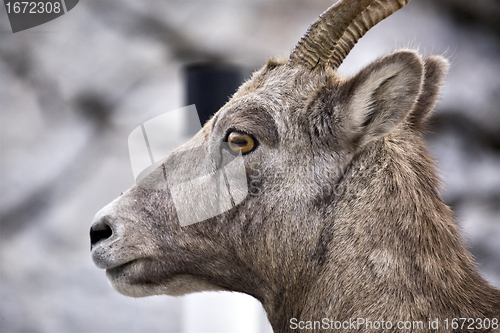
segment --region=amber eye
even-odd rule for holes
[[[255,145],[254,141],[250,135],[246,134],[240,132],[234,131],[229,134],[227,141],[228,140],[229,147],[233,152],[237,154],[241,152],[243,154],[250,152],[254,147]]]

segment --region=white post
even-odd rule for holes
[[[272,332],[266,318],[260,302],[248,295],[234,292],[204,292],[183,296],[182,309],[182,333],[263,333]]]

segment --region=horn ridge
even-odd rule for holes
[[[354,4],[345,0],[340,0],[322,13],[318,19],[312,24],[291,53],[289,62],[292,66],[299,65],[309,68],[314,68],[320,62],[327,63],[337,43],[351,23],[357,16],[371,4],[375,0],[359,0]]]
[[[350,51],[361,37],[370,29],[379,22],[406,5],[411,0],[340,0],[320,15],[320,17],[312,24],[291,53],[289,63],[292,66],[303,66],[310,69],[315,68],[319,63],[328,64],[334,69],[338,68]]]
[[[360,14],[348,27],[341,38],[337,43],[329,60],[331,67],[335,69],[339,67],[340,65],[357,42],[364,34],[374,26],[381,21],[406,5],[411,0],[391,0],[387,1],[379,0],[373,3]]]

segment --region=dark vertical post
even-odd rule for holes
[[[187,86],[186,101],[187,105],[195,104],[196,106],[200,122],[202,126],[212,117],[214,113],[222,107],[236,91],[243,81],[249,77],[251,71],[234,65],[211,63],[196,64],[188,65],[185,70],[186,82]],[[194,123],[188,119],[188,135],[194,135],[198,130],[189,125]]]

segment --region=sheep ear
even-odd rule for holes
[[[440,56],[431,56],[424,58],[423,62],[425,71],[423,86],[422,91],[413,110],[410,115],[409,120],[414,127],[418,129],[423,129],[435,106],[438,100],[444,80],[449,68],[449,64],[447,60]]]
[[[339,96],[344,96],[344,117],[343,125],[345,132],[355,144],[363,145],[379,138],[391,132],[406,119],[413,108],[421,92],[424,70],[421,58],[413,51],[399,51],[381,58],[362,70],[341,87],[342,92]]]

